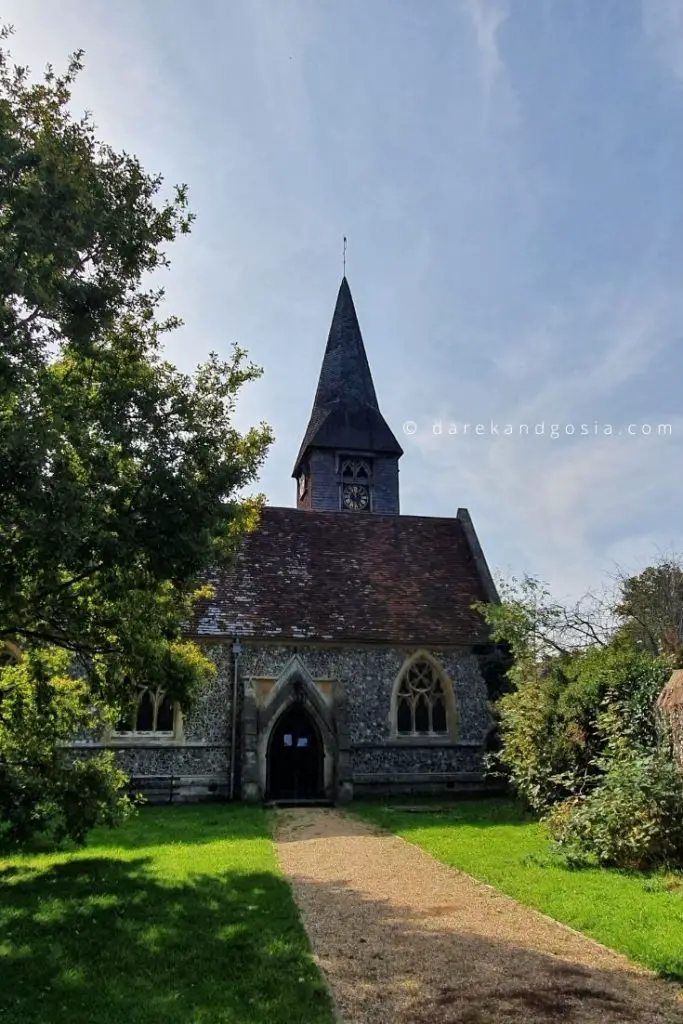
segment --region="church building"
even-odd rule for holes
[[[344,276],[338,294],[310,419],[293,466],[295,506],[264,508],[258,527],[245,537],[233,566],[209,575],[214,597],[200,602],[187,633],[207,648],[217,667],[215,679],[186,717],[162,692],[141,691],[138,712],[130,724],[105,738],[136,787],[151,798],[170,801],[214,797],[285,801],[316,800],[347,802],[355,795],[475,790],[482,787],[482,759],[492,725],[481,663],[491,649],[486,627],[472,603],[499,599],[467,509],[447,518],[400,514],[399,464],[404,452],[380,410],[349,285]]]

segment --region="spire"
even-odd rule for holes
[[[302,459],[307,449],[311,446],[401,455],[402,450],[380,411],[374,386],[348,281],[344,275],[340,286],[328,338],[309,424],[293,470],[296,477]]]
[[[340,400],[348,403],[361,403],[369,405],[378,411],[377,399],[354,305],[347,279],[343,277],[340,287],[329,333],[313,408]]]

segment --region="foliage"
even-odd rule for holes
[[[619,598],[615,610],[621,624],[621,630],[634,646],[640,647],[653,655],[667,654],[672,656],[677,665],[683,664],[683,569],[677,556],[660,558],[656,565],[648,567],[636,577],[622,574],[619,580]]]
[[[598,597],[590,593],[572,606],[566,606],[552,599],[549,589],[541,580],[527,574],[522,577],[497,581],[501,600],[498,604],[478,603],[474,605],[485,618],[490,628],[492,639],[509,647],[516,664],[530,660],[534,663],[543,663],[549,658],[581,651],[590,645],[600,645],[609,641],[614,631],[614,614],[609,602],[604,596]]]
[[[542,670],[535,672],[512,692],[503,696],[499,702],[500,730],[503,746],[496,757],[514,788],[534,810],[541,811],[580,784],[580,780],[588,771],[591,759],[587,739],[587,727],[577,705],[573,716],[567,715],[562,706],[562,699],[567,693],[568,681],[561,665],[552,661]]]
[[[126,778],[116,767],[110,752],[85,760],[66,759],[60,745],[93,724],[86,681],[69,674],[70,658],[66,651],[47,651],[31,650],[20,663],[1,669],[2,690],[0,704],[0,820],[3,824],[1,835],[5,842],[20,843],[34,837],[56,844],[67,838],[82,842],[88,830],[96,824],[118,824],[131,811],[131,802],[121,791]]]
[[[660,738],[656,707],[658,698],[670,675],[674,664],[670,656],[664,655],[653,657],[641,649],[635,649],[617,635],[610,644],[600,649],[589,649],[577,661],[577,678],[583,685],[602,695],[597,718],[597,728],[602,756],[599,766],[606,767],[610,759],[636,749],[653,750],[659,746]]]
[[[182,373],[162,357],[162,342],[181,321],[160,315],[164,292],[147,286],[169,263],[163,246],[189,231],[192,219],[184,185],[162,200],[162,177],[146,173],[136,158],[98,141],[90,116],[75,120],[70,112],[71,89],[83,62],[77,52],[61,77],[49,66],[41,82],[31,83],[26,69],[13,64],[4,46],[0,48],[0,480],[12,482],[0,490],[0,639],[20,658],[35,650],[56,648],[70,653],[74,662],[58,676],[81,674],[92,705],[112,714],[127,705],[139,684],[160,685],[185,706],[212,669],[207,659],[181,639],[181,624],[189,619],[199,580],[211,564],[229,559],[243,530],[254,525],[261,500],[238,497],[256,478],[272,436],[265,424],[240,433],[232,422],[239,390],[261,373],[236,346],[227,362],[213,354],[193,373]],[[45,686],[35,677],[35,713],[60,722],[74,712],[68,701],[60,705],[61,685]],[[21,734],[25,720],[11,701],[4,712],[4,742],[30,756],[31,744]],[[8,752],[0,746],[0,763],[6,778],[14,771]],[[28,657],[26,673],[38,663]]]
[[[529,577],[504,589],[501,605],[481,607],[497,642],[508,642],[516,659],[508,674],[512,690],[501,697],[497,706],[502,744],[494,765],[506,774],[514,788],[535,811],[543,813],[559,801],[590,792],[600,781],[611,758],[634,746],[650,750],[657,745],[656,701],[674,664],[670,656],[653,656],[621,629],[604,634],[604,606],[597,626],[584,611],[564,610],[552,601],[546,587]],[[583,647],[576,641],[583,636]]]
[[[332,1024],[335,1018],[329,995],[315,963],[287,881],[282,877],[269,832],[268,814],[261,808],[233,805],[184,806],[145,809],[114,832],[95,830],[83,850],[0,859],[0,931],[3,949],[0,1018],[5,1024],[45,1024],[62,1020],[74,1024],[281,1024]]]
[[[624,753],[609,762],[599,785],[584,798],[575,797],[553,808],[547,820],[550,832],[563,850],[577,861],[593,856],[601,864],[632,870],[643,870],[660,865],[683,866],[683,774],[670,756],[658,749],[651,751],[636,748],[633,752]]]
[[[564,859],[554,854],[543,825],[532,819],[522,806],[510,800],[454,800],[448,807],[441,798],[435,810],[433,801],[423,800],[423,813],[415,813],[416,800],[412,798],[410,813],[402,809],[403,801],[361,802],[354,804],[354,813],[404,837],[441,861],[471,875],[517,900],[585,933],[663,975],[683,981],[683,872],[635,874],[594,866],[572,871]]]

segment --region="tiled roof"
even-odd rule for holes
[[[311,416],[294,468],[294,476],[308,447],[356,448],[401,456],[402,450],[380,411],[357,317],[348,282],[345,276],[340,287],[329,333]]]
[[[413,644],[467,644],[485,642],[488,636],[481,617],[470,608],[473,601],[486,599],[486,584],[477,568],[466,530],[460,519],[333,512],[313,512],[290,508],[266,507],[256,530],[245,537],[234,567],[213,573],[214,598],[199,603],[190,633],[200,636],[251,637],[288,640],[349,641]]]

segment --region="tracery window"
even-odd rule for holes
[[[366,459],[348,457],[342,459],[340,464],[341,486],[341,509],[352,511],[370,511],[370,496],[371,462]]]
[[[171,737],[174,733],[176,710],[175,702],[160,688],[155,690],[145,688],[140,691],[137,702],[131,713],[130,718],[121,721],[117,726],[116,733],[150,734]]]
[[[408,665],[399,683],[396,700],[396,731],[399,736],[441,736],[448,734],[448,713],[444,682],[435,666],[428,659],[418,659]]]
[[[371,470],[369,461],[365,459],[351,458],[344,458],[341,464],[341,474],[343,482],[354,482],[367,484],[370,480]]]

